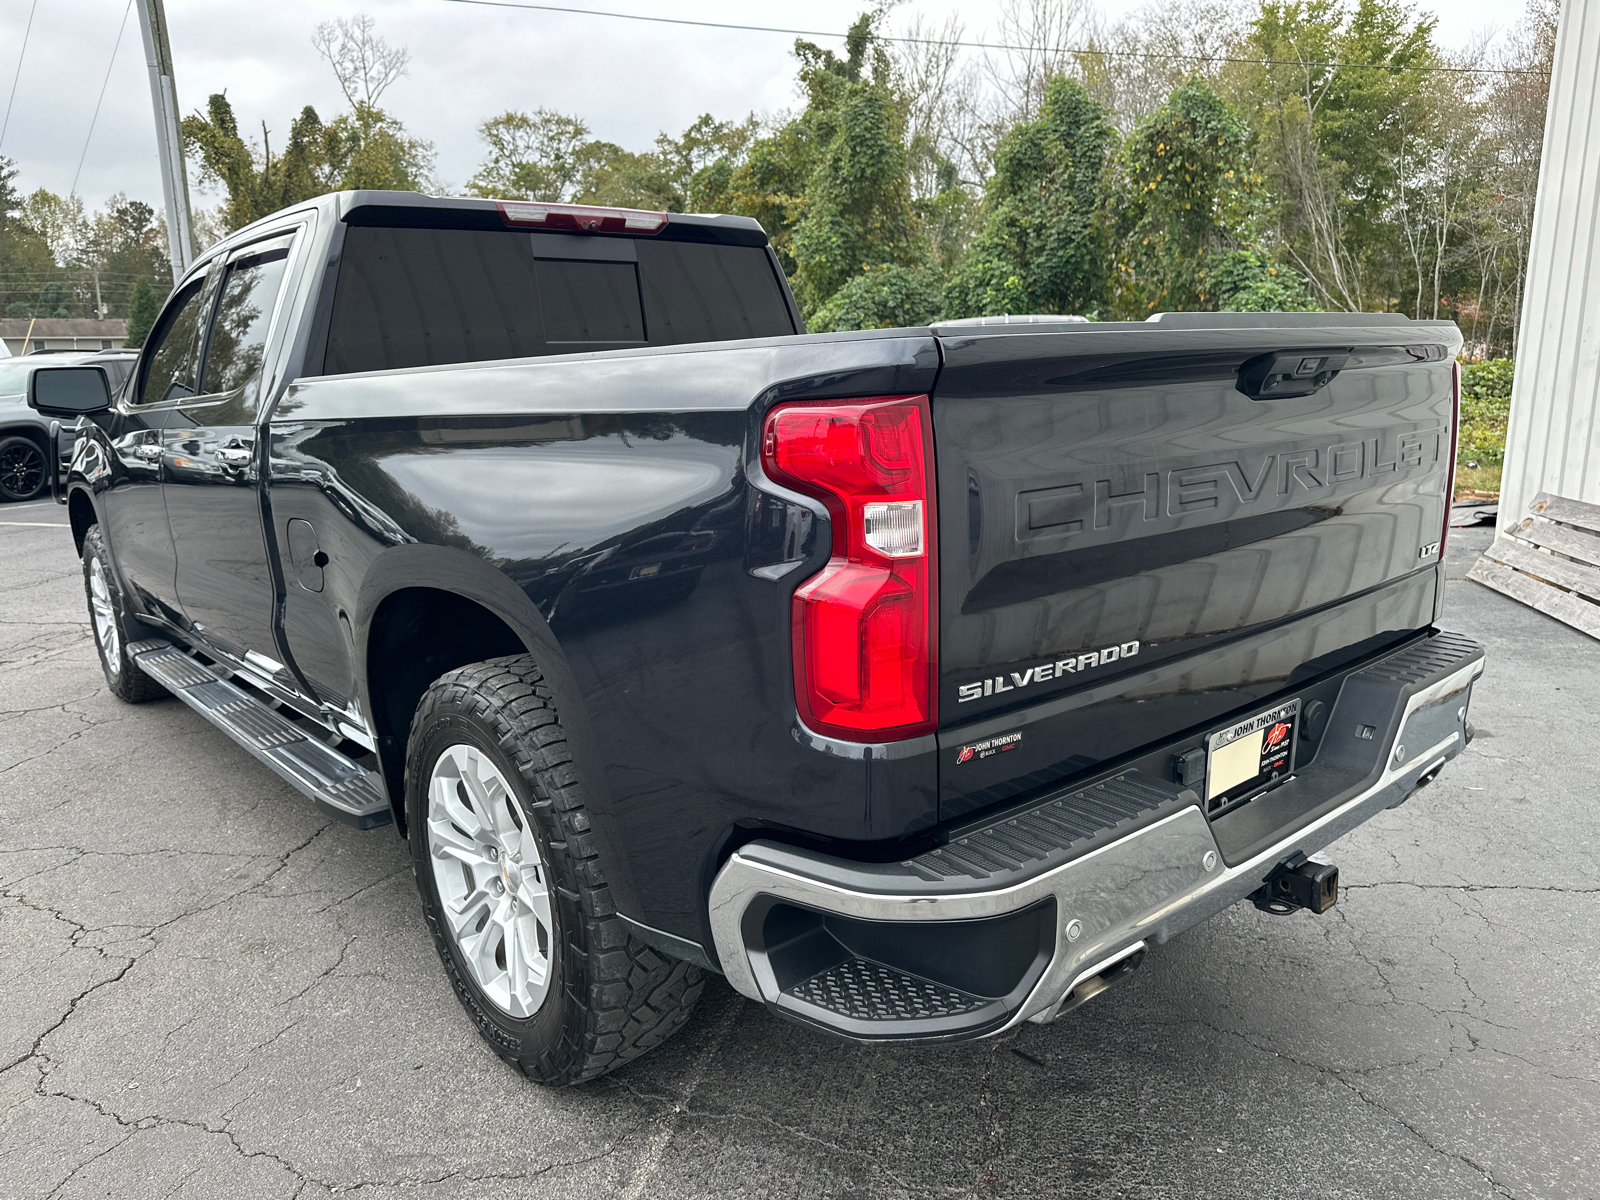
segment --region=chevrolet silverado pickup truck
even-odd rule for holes
[[[1234,904],[1321,912],[1337,899],[1337,868],[1313,856],[1344,833],[1410,797],[1465,747],[1481,648],[1438,627],[1458,406],[1454,324],[1366,314],[1163,314],[1138,324],[1020,316],[851,333],[807,334],[763,229],[745,219],[356,191],[304,203],[238,231],[203,255],[172,292],[129,381],[115,392],[98,366],[43,367],[32,374],[30,404],[79,430],[69,470],[51,484],[68,509],[105,681],[123,701],[175,696],[336,817],[407,838],[430,934],[465,1010],[495,1052],[538,1082],[590,1080],[658,1043],[684,1024],[710,971],[779,1016],[860,1043],[951,1042],[1054,1019],[1127,976],[1153,947]]]

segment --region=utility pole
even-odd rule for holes
[[[190,207],[180,131],[172,58],[166,20],[161,0],[138,0],[139,17],[151,88],[166,214],[170,260],[175,284],[194,259],[190,225]]]

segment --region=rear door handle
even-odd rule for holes
[[[252,452],[249,448],[239,447],[220,447],[215,452],[215,458],[224,465],[235,466],[247,465],[252,460]]]

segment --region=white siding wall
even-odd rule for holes
[[[1501,527],[1519,521],[1540,490],[1600,505],[1600,267],[1600,0],[1563,0],[1556,50],[1520,333],[1501,502]]]

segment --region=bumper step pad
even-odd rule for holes
[[[339,819],[362,829],[390,823],[393,817],[381,777],[313,737],[273,707],[225,679],[176,645],[156,639],[129,645],[129,653],[139,667],[273,771]]]
[[[960,1016],[981,1009],[992,1002],[989,998],[981,997],[867,959],[851,958],[791,987],[786,994],[824,1010],[858,1021],[911,1021]]]

